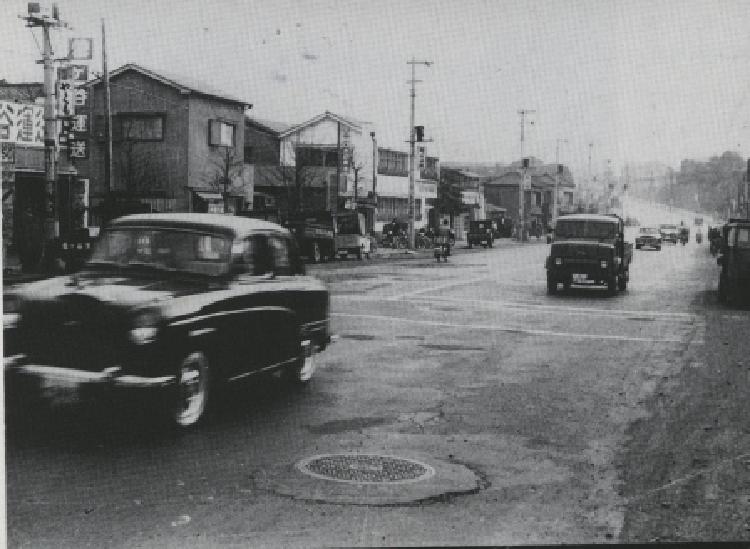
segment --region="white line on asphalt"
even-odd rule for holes
[[[558,337],[586,339],[611,340],[633,342],[662,343],[678,343],[683,340],[677,338],[658,338],[636,337],[606,334],[593,334],[566,332],[559,332],[544,330],[536,330],[496,325],[470,324],[411,319],[384,315],[375,315],[344,313],[330,313],[331,316],[335,316],[394,322],[400,322],[430,326],[476,329],[520,334],[525,335],[538,335]]]
[[[489,276],[484,276],[476,278],[460,281],[453,280],[452,282],[429,287],[389,297],[386,299],[399,301],[408,297],[412,297],[422,293],[445,289],[456,286],[468,285],[488,280]]]
[[[602,316],[624,316],[639,315],[670,318],[675,319],[695,320],[698,316],[692,313],[645,310],[627,310],[575,307],[495,300],[483,300],[429,296],[413,296],[409,300],[409,294],[395,297],[355,295],[347,294],[332,294],[331,298],[349,301],[408,301],[447,302],[464,303],[496,306],[500,308],[517,309],[530,309],[548,312],[556,312],[568,314],[573,313]]]

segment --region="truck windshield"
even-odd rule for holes
[[[570,238],[593,239],[599,240],[608,239],[615,239],[617,232],[617,225],[614,223],[591,221],[558,221],[555,233],[557,238]]]

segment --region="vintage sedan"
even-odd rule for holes
[[[658,251],[661,250],[662,240],[660,231],[654,227],[641,227],[635,241],[635,245],[636,249],[640,249],[648,247],[652,248]]]
[[[293,238],[286,229],[266,221],[214,214],[141,214],[119,218],[103,230],[81,272],[28,284],[14,293],[15,325],[10,342],[14,355],[5,357],[6,396],[17,397],[15,390],[30,389],[41,395],[66,393],[78,398],[145,395],[172,424],[184,429],[198,423],[217,398],[216,393],[225,385],[262,373],[278,372],[293,384],[305,384],[314,372],[313,354],[329,345],[329,294],[325,284],[306,274]]]

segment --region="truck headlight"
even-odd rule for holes
[[[140,311],[134,320],[133,325],[130,331],[130,340],[137,345],[144,345],[153,342],[156,338],[160,320],[160,316],[157,311],[150,310]]]
[[[608,266],[608,261],[606,260],[601,260],[600,262],[600,266],[602,269],[606,269]]]
[[[555,260],[555,265],[562,265],[562,257],[556,257]]]

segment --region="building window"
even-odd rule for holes
[[[406,176],[408,175],[408,154],[403,152],[384,149],[379,149],[378,153],[379,157],[378,166],[378,173],[383,175]]]
[[[113,117],[113,140],[120,141],[162,141],[164,132],[164,115],[158,114],[119,114]],[[103,128],[103,116],[102,119],[102,130]]]
[[[209,143],[211,146],[230,147],[235,147],[235,125],[219,120],[209,120]]]

